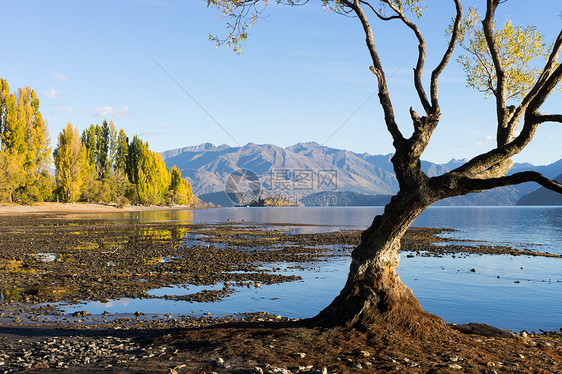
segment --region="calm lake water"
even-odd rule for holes
[[[404,252],[399,269],[400,277],[413,291],[425,310],[438,315],[448,322],[458,323],[477,322],[515,330],[556,330],[562,327],[562,259],[522,256],[486,255],[446,256],[442,258],[422,257],[407,258]],[[285,273],[302,276],[301,281],[250,289],[244,288],[222,301],[211,303],[191,303],[179,301],[122,299],[104,303],[96,302],[64,308],[68,311],[84,308],[95,314],[107,310],[113,313],[132,313],[138,310],[147,313],[211,313],[215,315],[262,311],[298,318],[314,316],[336,296],[344,285],[349,265],[349,258],[336,258],[329,261],[311,264],[308,270],[286,269]],[[505,245],[537,251],[562,254],[562,207],[437,207],[427,209],[412,226],[451,228],[457,230],[446,237],[484,241],[498,245]],[[291,227],[296,232],[314,232],[347,229],[365,229],[376,215],[382,213],[383,207],[333,207],[327,208],[228,208],[200,210],[96,214],[98,218],[159,221],[187,221],[197,223],[226,222],[239,222],[305,224],[324,225]],[[167,288],[152,291],[155,295],[192,293],[200,291],[201,287],[188,286]]]

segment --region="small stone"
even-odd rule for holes
[[[293,374],[288,369],[276,367],[272,367],[270,370],[270,373],[289,374]]]
[[[83,317],[88,316],[91,314],[87,311],[83,310],[84,311],[79,311],[72,313],[72,316],[75,317]]]
[[[461,366],[457,364],[449,364],[448,366],[449,368],[458,370],[462,369],[462,366]]]

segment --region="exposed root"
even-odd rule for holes
[[[305,326],[331,327],[341,327],[345,329],[356,329],[367,332],[372,331],[387,331],[387,333],[398,333],[425,339],[441,339],[457,334],[440,318],[423,310],[409,288],[405,286],[394,272],[386,272],[385,276],[379,278],[375,281],[371,281],[367,287],[365,283],[351,287],[346,286],[339,296],[326,308],[315,317],[304,321]]]

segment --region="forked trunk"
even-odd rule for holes
[[[424,201],[414,194],[398,193],[386,207],[383,215],[375,217],[372,224],[362,235],[361,243],[353,252],[349,275],[344,288],[331,304],[308,322],[312,324],[330,327],[339,326],[366,328],[373,324],[380,323],[395,327],[402,331],[409,331],[416,335],[424,331],[445,328],[444,322],[439,318],[422,310],[420,305],[410,289],[403,284],[396,272],[399,264],[400,239],[413,221],[432,202]]]

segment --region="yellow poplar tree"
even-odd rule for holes
[[[68,202],[75,201],[79,196],[83,183],[84,173],[86,170],[86,152],[80,141],[80,138],[77,129],[73,128],[70,121],[58,137],[58,144],[53,154],[56,168],[55,174],[56,182],[61,197],[64,202]]]
[[[174,203],[185,205],[193,204],[193,195],[191,185],[187,180],[181,177],[181,171],[174,165],[171,170],[171,176],[170,193],[173,204]]]

